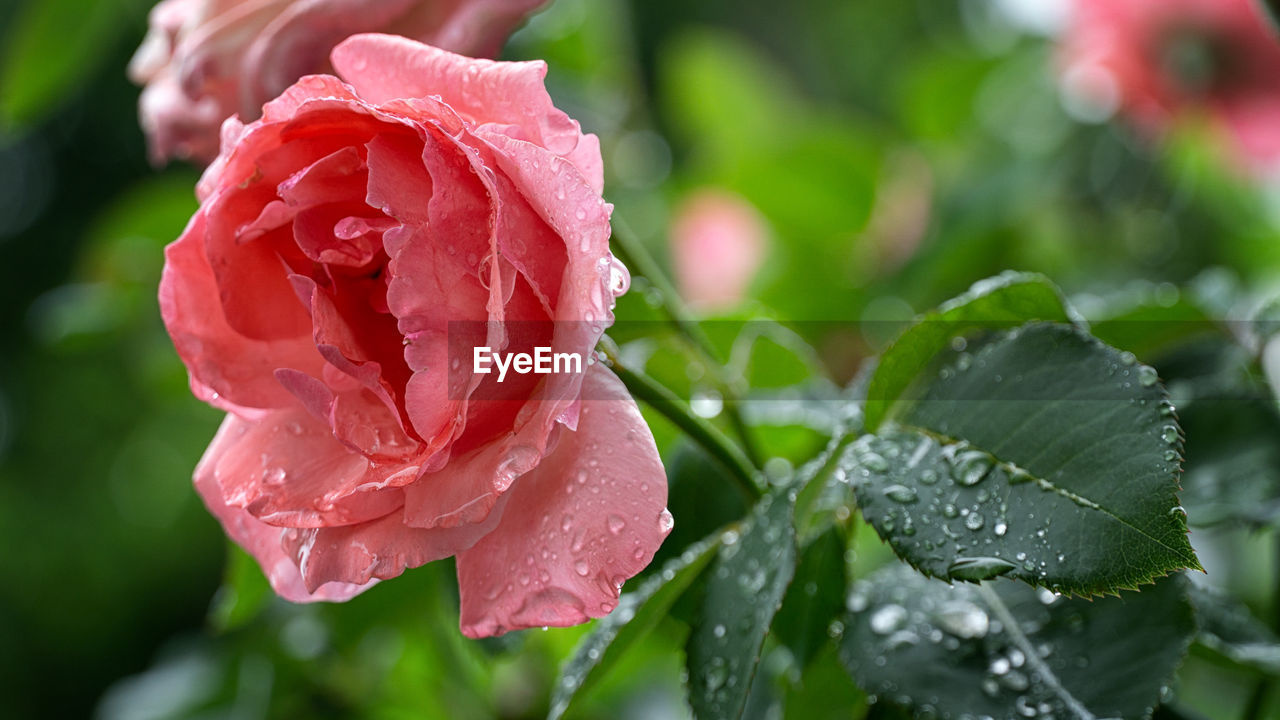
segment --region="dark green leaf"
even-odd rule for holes
[[[1250,667],[1273,676],[1280,676],[1280,638],[1254,616],[1244,604],[1214,589],[1193,585],[1190,590],[1190,598],[1195,608],[1199,627],[1198,642],[1218,654],[1236,663]]]
[[[1280,32],[1280,0],[1258,0],[1261,6],[1265,16],[1271,21],[1271,25],[1273,30]]]
[[[1150,717],[1162,690],[1179,664],[1196,626],[1182,578],[1170,578],[1134,594],[1091,600],[1061,598],[1048,591],[1002,580],[977,586],[948,584],[925,578],[901,565],[884,569],[853,589],[840,654],[852,676],[864,689],[891,701],[914,706],[918,713],[946,711],[954,716],[1110,718]]]
[[[842,455],[863,514],[902,558],[930,576],[975,581],[1001,574],[1064,592],[1088,595],[1132,588],[1179,568],[1200,568],[1186,535],[1186,519],[1176,497],[1182,441],[1171,407],[1152,370],[1068,325],[1033,325],[1003,334],[940,374],[923,395],[876,435],[862,437]]]
[[[794,580],[790,585],[774,623],[773,633],[791,652],[800,668],[806,667],[827,643],[829,626],[842,610],[845,596],[845,555],[846,545],[843,532],[833,526],[802,549]]]
[[[741,717],[756,671],[765,638],[795,571],[796,551],[793,523],[794,496],[786,490],[764,496],[740,529],[727,531],[722,537],[722,545],[708,579],[699,621],[695,624],[687,645],[691,707],[699,720]]]
[[[1195,526],[1210,526],[1226,522],[1243,523],[1256,527],[1271,525],[1280,519],[1280,425],[1280,414],[1271,398],[1258,395],[1223,395],[1195,399],[1179,407],[1179,420],[1187,435],[1187,462],[1183,482],[1182,503],[1188,510],[1188,521]]]
[[[668,562],[659,574],[649,577],[636,591],[623,595],[616,609],[597,623],[590,634],[586,636],[565,664],[558,683],[554,688],[549,718],[553,720],[563,716],[570,709],[575,698],[586,693],[633,644],[656,627],[679,597],[685,592],[712,559],[719,543],[715,537],[686,548],[682,555]]]
[[[890,415],[894,405],[907,389],[954,337],[982,329],[1004,329],[1034,320],[1070,322],[1070,314],[1058,289],[1043,276],[1021,273],[1006,273],[974,284],[969,291],[928,314],[905,332],[884,352],[868,389],[866,408],[866,427],[873,431]]]
[[[669,484],[668,508],[678,520],[670,535],[659,550],[655,558],[657,564],[678,557],[684,548],[698,542],[713,532],[745,516],[749,508],[735,489],[731,478],[721,464],[714,460],[696,445],[681,439],[667,461]]]

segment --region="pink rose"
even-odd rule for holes
[[[675,212],[670,231],[673,267],[678,287],[691,306],[709,310],[731,307],[742,301],[750,283],[763,262],[768,235],[764,220],[754,206],[738,195],[724,191],[705,189],[696,192],[685,198]]]
[[[1062,42],[1063,85],[1070,98],[1100,115],[1117,108],[1145,134],[1158,138],[1176,121],[1187,116],[1205,118],[1228,142],[1232,156],[1241,167],[1261,172],[1275,171],[1280,159],[1280,44],[1254,0],[1076,0],[1073,16]]]
[[[129,65],[130,78],[145,87],[140,100],[140,117],[156,162],[175,156],[206,163],[218,153],[218,129],[225,118],[237,113],[245,123],[258,118],[262,104],[277,96],[304,74],[332,72],[328,59],[330,49],[347,36],[363,32],[391,32],[467,55],[492,57],[497,54],[514,26],[546,0],[163,0],[151,10],[149,32]]]
[[[307,76],[264,107],[263,117],[247,126],[228,118],[221,153],[199,182],[200,208],[181,237],[168,248],[160,292],[161,312],[197,396],[229,413],[195,472],[195,487],[231,537],[256,557],[277,592],[288,600],[343,600],[410,567],[456,554],[463,632],[482,637],[524,627],[574,625],[612,610],[622,582],[644,568],[671,528],[664,471],[650,432],[624,386],[606,367],[587,361],[629,279],[608,251],[610,206],[601,199],[602,171],[598,140],[553,105],[542,83],[546,65],[473,60],[395,36],[354,35],[334,49],[331,61],[341,77]],[[474,373],[473,348],[480,344],[510,353],[542,347],[583,357],[581,371],[507,376]]]

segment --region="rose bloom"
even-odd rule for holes
[[[280,94],[305,74],[330,72],[328,53],[341,39],[360,32],[391,32],[469,56],[496,56],[512,29],[545,0],[162,0],[150,13],[150,30],[128,67],[131,79],[145,87],[140,99],[140,117],[156,163],[173,156],[206,164],[218,153],[218,130],[224,118],[238,113],[243,122],[258,118],[262,104]]]
[[[222,152],[197,185],[201,206],[180,238],[168,247],[159,296],[162,314],[197,396],[229,413],[194,473],[197,490],[229,535],[257,559],[278,594],[293,601],[349,599],[377,580],[456,554],[463,632],[483,637],[530,626],[565,626],[601,616],[616,606],[622,582],[646,566],[672,526],[664,471],[651,434],[623,384],[604,365],[584,362],[581,373],[525,374],[473,374],[473,350],[482,344],[507,353],[545,347],[589,358],[630,278],[608,252],[610,206],[601,199],[602,169],[598,139],[554,107],[543,85],[545,64],[474,60],[398,37],[368,34],[348,38],[331,55],[338,74],[306,76],[264,107],[262,118],[246,126],[231,117],[224,126]]]
[[[694,192],[682,201],[674,213],[669,235],[674,273],[679,290],[691,306],[704,310],[729,309],[742,301],[749,285],[763,262],[768,234],[765,221],[756,208],[739,195],[723,190],[703,189]]]
[[[1118,109],[1146,135],[1159,138],[1179,119],[1188,115],[1207,120],[1215,131],[1226,139],[1237,165],[1256,172],[1273,172],[1280,161],[1280,42],[1253,0],[1076,0],[1061,48],[1064,88],[1069,99],[1084,113],[1101,117]]]

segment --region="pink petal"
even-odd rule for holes
[[[285,551],[296,561],[306,588],[312,591],[337,583],[362,585],[376,579],[388,579],[400,575],[404,570],[457,554],[472,546],[478,539],[491,532],[502,516],[503,509],[500,505],[484,523],[445,529],[419,529],[405,526],[400,512],[392,513],[380,519],[357,525],[295,530],[288,530],[284,535]]]
[[[416,0],[309,0],[304,2],[289,2],[266,26],[241,48],[241,94],[246,106],[244,112],[256,111],[256,106],[274,97],[303,75],[327,71],[329,51],[345,37],[357,33],[398,27],[397,20],[411,9]]]
[[[258,520],[275,526],[306,527],[355,524],[381,517],[398,509],[404,500],[398,488],[416,479],[418,467],[394,462],[377,466],[333,437],[328,427],[300,408],[273,411],[254,421],[235,418],[224,423],[225,435],[216,455],[206,459],[225,505],[243,509]]]
[[[622,383],[604,367],[593,364],[584,383],[581,415],[577,432],[562,431],[556,449],[533,470],[519,479],[508,494],[510,509],[495,530],[458,556],[462,632],[471,637],[484,637],[526,627],[572,625],[607,614],[616,606],[621,584],[646,566],[671,528],[671,517],[665,509],[667,490],[664,470],[650,431]]]
[[[222,312],[218,289],[203,246],[206,213],[198,212],[179,239],[165,249],[166,262],[160,285],[159,296],[162,317],[178,352],[190,372],[193,392],[202,399],[224,409],[286,407],[293,403],[291,395],[275,380],[273,373],[278,368],[293,368],[309,374],[318,374],[324,362],[308,336],[265,341],[248,338],[231,327]]]
[[[352,84],[366,101],[379,104],[398,98],[437,96],[466,119],[477,125],[488,123],[517,126],[537,143],[559,155],[571,154],[583,136],[577,122],[555,107],[543,84],[546,68],[543,62],[496,62],[470,58],[392,35],[363,34],[349,37],[333,50],[331,57],[338,74]]]
[[[412,12],[397,23],[395,32],[450,51],[475,57],[493,57],[498,54],[511,31],[520,21],[548,0],[438,0],[434,2],[419,2]]]
[[[248,428],[239,418],[229,414],[196,469],[194,476],[195,487],[209,510],[219,521],[230,538],[255,558],[277,594],[293,602],[324,601],[342,601],[359,594],[377,581],[360,584],[333,582],[320,585],[309,591],[304,584],[296,563],[282,548],[284,529],[263,523],[241,508],[230,507],[223,501],[221,491],[213,475],[213,468],[226,450],[226,446],[237,441]]]

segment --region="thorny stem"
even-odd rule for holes
[[[760,467],[761,458],[739,408],[739,394],[725,375],[726,364],[685,303],[646,248],[630,233],[618,228],[616,223],[610,243],[619,259],[638,274],[646,278],[661,296],[661,307],[675,328],[712,366],[711,373],[719,392],[724,400],[724,412],[740,441],[746,457],[754,468]]]
[[[750,507],[762,496],[759,474],[741,448],[732,442],[721,430],[704,418],[698,416],[669,389],[643,374],[626,367],[618,358],[616,346],[607,338],[603,338],[600,347],[611,369],[623,382],[631,393],[660,413],[688,435],[728,470],[736,488]]]

